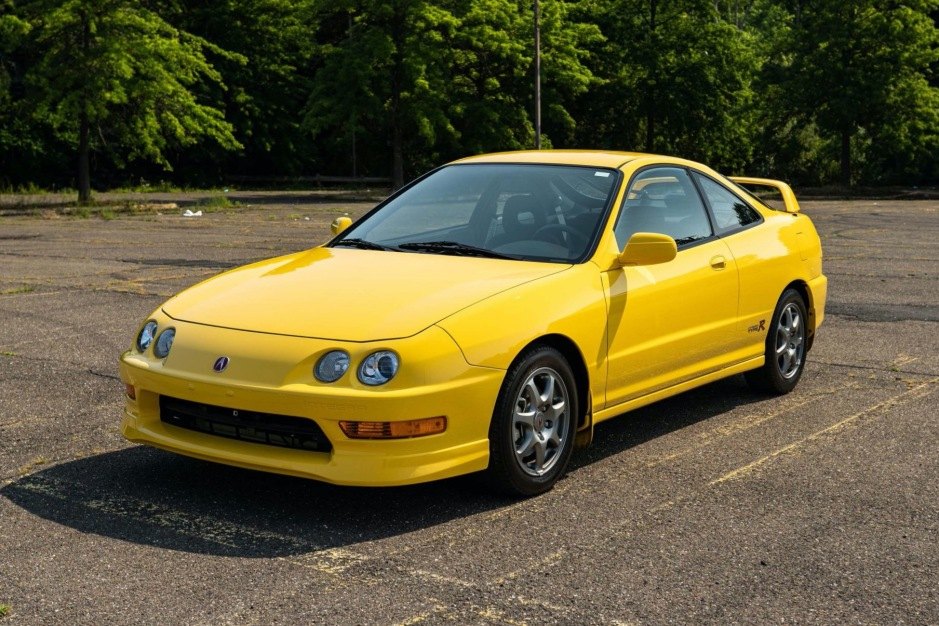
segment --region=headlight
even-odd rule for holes
[[[388,382],[398,372],[399,362],[398,356],[394,352],[388,351],[380,351],[371,354],[363,361],[358,371],[358,377],[361,382],[368,385],[380,385]]]
[[[328,383],[334,382],[340,378],[348,369],[350,364],[350,358],[348,353],[340,350],[334,350],[323,355],[317,362],[314,368],[314,375],[317,380]]]
[[[145,352],[150,345],[155,337],[158,326],[157,321],[150,320],[143,326],[138,335],[136,342],[136,347],[139,352]]]
[[[154,355],[159,358],[165,358],[168,354],[172,346],[175,335],[175,329],[171,328],[168,328],[161,333],[157,339],[154,348]]]

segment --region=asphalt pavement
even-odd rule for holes
[[[568,476],[546,495],[519,501],[487,494],[465,478],[394,489],[345,488],[211,464],[128,443],[119,434],[123,387],[117,377],[117,360],[141,321],[166,297],[225,268],[315,245],[328,237],[328,222],[338,214],[358,215],[372,206],[321,195],[294,194],[231,194],[241,205],[183,218],[186,198],[154,198],[150,210],[83,219],[41,209],[0,217],[0,604],[9,606],[5,624],[643,624],[690,623],[939,624],[939,205],[939,201],[803,201],[822,235],[830,287],[828,312],[798,388],[785,397],[763,397],[750,392],[740,377],[727,379],[600,424],[592,447],[576,453]]]

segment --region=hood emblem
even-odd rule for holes
[[[216,373],[220,373],[226,369],[230,361],[229,357],[221,356],[214,362],[213,369]]]

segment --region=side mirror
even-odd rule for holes
[[[330,228],[333,235],[338,235],[347,229],[352,223],[351,218],[344,216],[335,219],[331,224]]]
[[[616,266],[635,266],[659,264],[669,262],[677,256],[677,244],[673,238],[664,234],[639,232],[632,235],[623,250],[616,259]]]

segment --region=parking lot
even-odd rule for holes
[[[419,624],[899,623],[939,624],[939,223],[939,201],[803,201],[822,235],[830,287],[828,313],[796,392],[776,399],[756,395],[736,376],[598,425],[594,445],[575,454],[572,469],[554,490],[536,499],[517,501],[489,495],[463,479],[395,489],[344,488],[206,463],[125,442],[119,434],[123,387],[117,377],[117,360],[142,320],[166,297],[227,267],[320,244],[336,214],[359,215],[372,205],[319,193],[243,193],[230,195],[236,206],[183,218],[186,197],[150,197],[138,213],[81,219],[43,210],[0,217],[0,603],[11,607],[0,624],[221,623]]]

